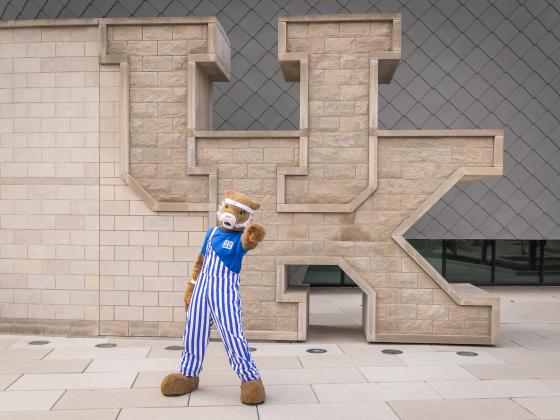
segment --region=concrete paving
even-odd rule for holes
[[[134,338],[77,338],[0,335],[0,418],[7,419],[183,419],[336,420],[343,419],[409,420],[438,419],[469,420],[560,419],[560,288],[512,287],[493,287],[486,290],[502,297],[502,338],[499,347],[365,343],[360,324],[361,298],[358,290],[322,289],[312,291],[310,301],[310,333],[307,343],[250,342],[268,394],[266,403],[255,407],[239,403],[239,381],[229,366],[221,341],[210,342],[198,390],[191,395],[169,398],[162,396],[159,390],[160,380],[166,373],[177,370],[180,350],[165,350],[167,346],[180,344],[180,339]],[[328,350],[322,354],[311,354],[305,351],[313,346]],[[386,348],[400,349],[404,353],[395,355],[381,353]],[[455,353],[461,350],[475,351],[478,356],[461,356]],[[99,343],[116,343],[114,348],[96,348]],[[50,342],[36,347],[28,343],[38,339]]]

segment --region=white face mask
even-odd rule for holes
[[[232,213],[224,212],[219,215],[219,219],[222,223],[223,227],[229,230],[233,229],[236,225],[237,220],[236,219],[235,215],[232,214]]]
[[[237,229],[244,228],[251,223],[252,223],[254,215],[250,213],[249,217],[244,223],[238,224],[235,215],[231,213],[227,212],[222,212],[221,210],[225,204],[225,200],[218,206],[217,217],[220,222],[221,222],[223,227],[229,230],[233,229]]]

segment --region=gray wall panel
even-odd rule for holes
[[[403,19],[402,60],[392,84],[382,86],[380,93],[380,126],[391,129],[483,128],[505,128],[504,177],[456,186],[406,234],[411,238],[491,238],[560,239],[560,2],[552,0],[416,0],[412,1],[316,0],[218,0],[204,1],[182,0],[0,0],[0,15],[3,20],[40,18],[217,15],[232,41],[233,81],[226,83],[217,83],[214,94],[215,129],[295,129],[298,123],[298,86],[283,80],[276,57],[276,19],[278,15],[322,13],[401,12]]]

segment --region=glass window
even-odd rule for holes
[[[544,283],[560,283],[560,240],[546,240],[544,247],[544,277],[543,279]]]
[[[445,277],[450,282],[466,282],[474,284],[484,284],[491,283],[492,277],[492,241],[486,240],[444,240],[445,252]]]
[[[329,284],[327,285],[341,284],[341,274],[340,270],[338,266],[328,265],[309,265],[304,279],[303,283],[312,285],[317,284]]]
[[[441,275],[442,271],[442,240],[420,239],[411,239],[408,240],[411,244]]]
[[[343,271],[337,265],[289,265],[286,267],[288,280],[290,284],[308,284],[312,286],[357,286],[357,284]]]
[[[357,285],[345,272],[341,272],[343,273],[343,284],[346,285],[350,285],[357,286]]]
[[[540,277],[540,260],[539,249],[540,251],[539,241],[523,240],[496,240],[495,271],[495,280],[496,284],[522,284],[539,283]]]

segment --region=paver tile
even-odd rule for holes
[[[464,369],[481,379],[529,379],[534,378],[538,379],[553,378],[560,378],[560,363],[521,363],[519,364],[500,364],[496,365],[492,364],[486,365],[468,365],[464,366]]]
[[[92,360],[84,360],[75,359],[71,360],[0,360],[0,373],[4,374],[9,373],[63,373],[82,372],[91,361]]]
[[[499,364],[504,362],[490,354],[485,352],[478,352],[478,356],[462,356],[458,355],[454,352],[431,352],[425,353],[407,353],[399,354],[398,357],[402,359],[408,366],[420,366],[455,365],[484,364]]]
[[[200,375],[200,386],[204,386],[208,387],[213,386],[220,386],[239,385],[240,380],[232,369],[226,370],[203,370]],[[162,379],[168,372],[140,372],[134,384],[134,388],[144,388],[159,387]]]
[[[48,390],[46,391],[6,391],[0,392],[0,411],[10,411],[33,410],[49,410],[65,391],[61,390]]]
[[[521,379],[517,380],[489,380],[456,382],[450,381],[436,381],[427,383],[446,399],[486,398],[530,397],[537,396],[550,396],[554,395],[554,391],[538,380],[532,379]]]
[[[18,374],[0,374],[0,391],[4,390],[11,384],[16,381],[20,375]]]
[[[240,401],[240,385],[235,386],[217,387],[201,387],[190,395],[189,406],[214,406],[237,405],[243,405]],[[293,404],[316,403],[317,399],[313,391],[309,385],[275,385],[269,386],[265,384],[266,400],[266,404]]]
[[[112,389],[90,390],[72,390],[66,391],[62,398],[57,402],[54,408],[55,410],[64,409],[86,409],[109,408],[159,407],[167,407],[188,406],[189,395],[174,397],[166,397],[162,395],[159,388],[134,388],[132,389]]]
[[[406,366],[404,367],[362,367],[358,369],[366,376],[369,382],[404,382],[427,381],[443,380],[456,381],[467,381],[478,380],[478,378],[459,366]]]
[[[39,411],[22,411],[2,412],[2,420],[77,420],[112,420],[116,419],[119,412],[119,409],[96,409],[92,410],[73,410]]]
[[[369,403],[363,403],[341,404],[337,403],[321,404],[299,404],[295,407],[287,404],[281,405],[265,404],[257,406],[260,420],[330,420],[353,419],[398,420],[398,418],[385,402],[371,402]]]
[[[111,359],[104,358],[100,359],[94,359],[85,372],[128,372],[132,371],[136,372],[143,371],[168,371],[173,372],[177,370],[179,366],[179,360],[175,360],[166,358],[155,358],[151,359],[147,358],[132,358],[116,360],[117,359]]]
[[[12,349],[5,349],[0,351],[0,360],[38,360],[44,358],[48,353],[54,350],[51,348],[42,349],[40,348],[14,348]],[[84,357],[80,358],[83,359]]]
[[[304,368],[319,368],[340,367],[385,366],[404,366],[405,364],[401,359],[394,355],[384,354],[373,354],[361,355],[357,354],[345,355],[338,355],[317,354],[311,355],[298,356]]]
[[[118,420],[152,420],[157,419],[174,420],[201,419],[224,420],[258,420],[257,408],[253,406],[223,406],[221,407],[188,407],[166,408],[126,408],[121,411]]]
[[[17,341],[17,338],[6,337],[2,337],[1,339],[0,337],[0,349],[4,349]]]
[[[150,347],[110,348],[94,348],[56,348],[43,358],[46,360],[55,359],[109,359],[115,360],[145,358],[150,351]]]
[[[396,400],[406,400],[441,399],[441,396],[424,382],[412,382],[388,383],[337,384],[317,384],[312,386],[318,398],[320,403],[357,402],[387,401]]]
[[[497,348],[489,350],[493,356],[507,363],[532,363],[555,362],[560,362],[560,351],[545,351],[521,349],[506,349]]]
[[[73,389],[92,389],[115,388],[130,388],[137,376],[137,372],[119,372],[117,373],[87,373],[37,374],[25,374],[9,387],[10,390],[40,390]]]
[[[310,354],[306,350],[318,346],[308,343],[264,343],[258,342],[260,343],[250,343],[250,347],[253,347],[257,349],[254,355],[263,356],[293,356],[306,355]],[[340,348],[337,344],[328,344],[324,343],[320,347],[327,350],[328,354],[343,354]]]
[[[560,397],[560,380],[558,377],[554,379],[542,379],[539,381],[543,383],[547,386],[556,391],[556,395],[559,395]]]
[[[264,384],[278,385],[285,384],[308,384],[331,383],[353,383],[366,382],[365,377],[361,374],[357,368],[340,368],[318,369],[313,368],[311,369],[285,369],[263,370],[260,371],[262,378]]]
[[[32,348],[36,347],[29,344],[30,341],[49,341],[49,343],[38,346],[36,346],[42,349],[49,348],[64,348],[73,347],[84,348],[93,347],[97,344],[106,343],[110,340],[105,337],[98,337],[92,338],[80,337],[79,339],[71,337],[60,337],[38,336],[20,336],[19,339],[7,347],[8,349],[21,348]]]
[[[371,354],[381,354],[382,349],[397,349],[402,351],[405,353],[409,353],[422,352],[422,353],[435,351],[430,344],[404,344],[382,343],[369,343],[365,342],[340,343],[339,346],[344,354],[358,354],[362,355]]]
[[[532,398],[514,398],[513,401],[525,408],[542,420],[556,420],[560,418],[560,397],[536,397]]]
[[[442,419],[465,420],[522,420],[536,418],[529,411],[521,407],[509,399],[471,399],[467,400],[411,401],[391,401],[387,403],[397,414],[401,420],[429,420]]]

